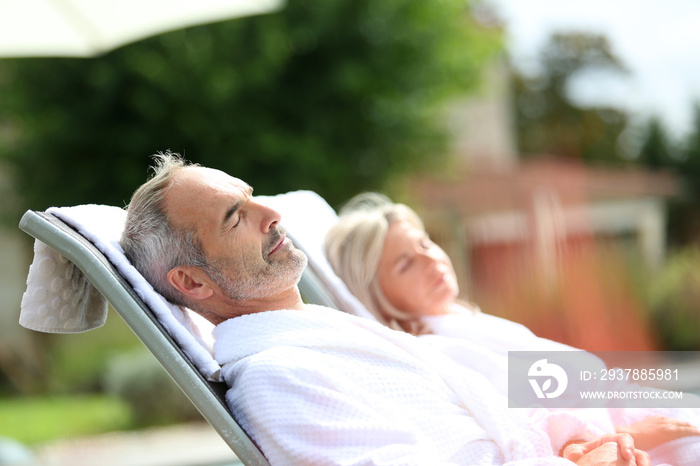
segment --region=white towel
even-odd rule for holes
[[[54,215],[75,229],[98,248],[120,272],[154,313],[160,322],[197,368],[208,380],[221,381],[220,368],[212,356],[213,339],[211,335],[213,325],[197,314],[173,305],[159,295],[126,258],[119,242],[126,217],[126,211],[117,207],[91,204],[72,207],[49,208],[46,212]],[[42,271],[34,274],[30,271],[27,290],[23,299],[19,323],[32,329],[53,332],[55,312],[46,313],[46,303],[58,302],[67,303],[77,302],[77,306],[59,305],[59,316],[65,314],[65,321],[71,323],[71,328],[67,324],[62,327],[62,332],[87,330],[103,324],[106,317],[106,305],[102,314],[96,304],[97,299],[87,299],[83,296],[93,297],[97,292],[70,262],[63,258],[53,259],[60,267],[50,270],[42,266],[47,256],[42,253],[34,258],[32,268]],[[60,276],[67,277],[70,269],[71,282],[83,284],[64,287],[56,292],[51,284]],[[39,251],[51,248],[38,246]]]
[[[27,279],[27,289],[22,298],[19,323],[26,328],[47,333],[75,333],[87,331],[104,325],[107,314],[107,301],[89,282],[77,266],[37,239],[34,244],[34,259],[30,267]]]

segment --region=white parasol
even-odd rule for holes
[[[161,33],[186,27],[275,11],[283,6],[282,0],[0,0],[0,57],[29,57],[33,56],[82,57],[95,56],[126,44]]]

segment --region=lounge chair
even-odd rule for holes
[[[167,303],[128,262],[118,242],[123,226],[125,210],[110,206],[87,205],[67,208],[52,208],[44,212],[27,211],[20,221],[20,228],[36,239],[34,268],[47,251],[57,255],[50,260],[60,264],[75,264],[80,271],[80,276],[91,284],[84,296],[72,298],[73,302],[80,301],[78,305],[60,306],[52,312],[40,311],[41,303],[31,301],[37,293],[29,287],[23,299],[20,323],[29,329],[57,333],[70,333],[89,330],[100,326],[106,317],[106,301],[110,303],[242,462],[247,465],[268,465],[267,460],[232,417],[225,400],[226,386],[219,378],[218,367],[211,354],[210,324],[198,316]],[[282,223],[291,238],[309,256],[309,266],[302,275],[299,286],[304,302],[322,305],[369,318],[374,318],[347,289],[344,284],[333,272],[322,251],[323,239],[328,229],[338,219],[335,211],[316,193],[309,191],[297,191],[275,196],[255,196],[278,210],[283,214]]]
[[[106,316],[106,303],[100,303],[101,295],[105,298],[162,365],[177,384],[243,463],[247,465],[270,465],[264,456],[235,421],[225,402],[226,384],[218,381],[218,367],[208,350],[205,335],[198,334],[194,317],[172,306],[145,284],[143,279],[128,263],[117,243],[123,222],[123,210],[115,207],[103,206],[79,206],[70,208],[50,209],[46,212],[27,211],[20,221],[20,228],[38,240],[35,244],[35,260],[31,267],[46,275],[38,261],[49,264],[48,269],[74,264],[99,294],[82,285],[60,289],[58,278],[42,287],[29,289],[25,294],[20,322],[26,327],[43,331],[65,333],[87,330],[99,326]],[[68,266],[62,276],[78,283],[77,273]],[[31,268],[29,281],[42,281],[46,277],[33,278]],[[85,308],[89,308],[88,317],[73,314],[86,313]],[[68,260],[55,256],[55,251]]]

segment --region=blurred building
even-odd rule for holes
[[[507,74],[495,67],[488,71],[485,89],[476,97],[457,103],[451,114],[450,127],[454,134],[455,170],[448,176],[421,176],[411,181],[411,192],[432,237],[448,251],[458,274],[463,298],[476,301],[486,312],[506,317],[524,324],[540,335],[591,350],[640,350],[654,348],[653,339],[634,287],[635,274],[653,273],[664,262],[666,243],[666,201],[678,191],[677,181],[671,174],[647,171],[641,168],[619,169],[596,167],[547,155],[526,161],[519,160],[516,152]]]

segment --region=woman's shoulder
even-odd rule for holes
[[[490,339],[506,335],[519,338],[536,336],[528,328],[521,324],[507,319],[482,312],[478,306],[470,303],[456,302],[450,308],[450,312],[439,316],[429,316],[424,319],[425,324],[429,326],[435,334],[440,334],[448,336],[457,336],[480,339]]]

